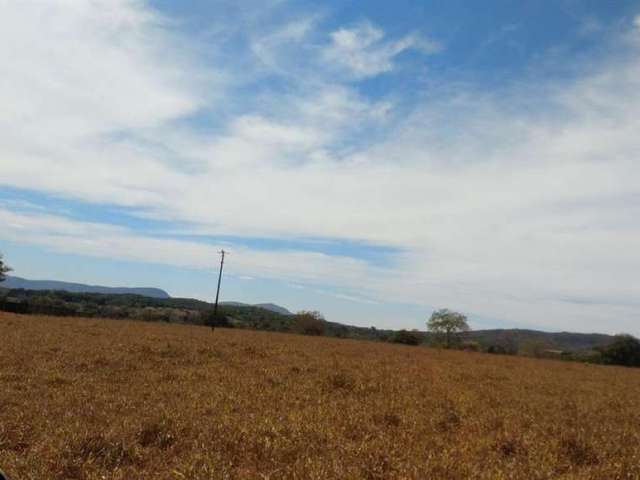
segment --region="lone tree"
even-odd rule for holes
[[[468,325],[466,316],[460,313],[452,311],[448,309],[439,309],[441,310],[434,311],[427,323],[428,330],[444,338],[446,348],[450,348],[455,335],[460,332],[469,331],[470,329]]]
[[[6,278],[6,273],[7,273],[13,270],[12,269],[4,263],[2,254],[0,252],[0,282],[4,281]]]
[[[292,330],[297,333],[308,335],[323,335],[325,331],[325,325],[326,321],[321,313],[317,311],[308,311],[304,310],[296,313],[292,325]]]

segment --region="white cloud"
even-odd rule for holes
[[[280,70],[282,59],[281,52],[288,50],[293,46],[299,46],[308,35],[312,32],[318,19],[318,16],[307,16],[289,22],[266,34],[258,36],[252,39],[250,44],[250,48],[252,52],[261,62],[265,66],[272,69]]]
[[[210,100],[217,83],[216,76],[191,64],[188,54],[180,52],[183,42],[167,32],[164,20],[135,2],[120,0],[98,3],[54,1],[45,3],[21,2],[6,5],[0,18],[0,54],[4,60],[0,66],[0,103],[4,106],[0,115],[0,140],[3,160],[0,181],[14,186],[58,191],[98,201],[108,201],[114,196],[124,199],[124,203],[143,204],[157,197],[142,186],[139,175],[170,184],[168,167],[156,164],[157,158],[153,151],[140,152],[142,143],[134,140],[182,116],[191,114]],[[209,89],[205,95],[202,83],[206,78]]]
[[[417,50],[427,54],[431,54],[439,51],[440,47],[436,42],[423,38],[416,34],[408,35],[396,41],[384,41],[384,31],[368,22],[364,22],[351,28],[341,28],[330,34],[331,44],[324,50],[323,55],[326,62],[345,69],[356,78],[364,78],[374,76],[391,71],[394,66],[393,61],[396,56],[407,50]]]
[[[44,7],[22,2],[6,7],[0,19],[0,53],[6,60],[0,67],[0,184],[57,193],[85,201],[133,207],[133,213],[188,224],[191,231],[240,235],[347,239],[400,247],[395,265],[382,269],[358,260],[309,252],[268,253],[236,247],[230,274],[284,278],[287,282],[337,283],[349,297],[401,301],[457,308],[473,314],[553,328],[637,332],[640,258],[635,252],[640,241],[639,196],[640,66],[636,44],[617,47],[611,59],[596,60],[577,80],[554,83],[537,78],[493,95],[464,86],[435,91],[416,102],[411,113],[400,119],[391,102],[367,100],[351,87],[327,81],[335,71],[330,64],[313,79],[306,74],[293,87],[242,100],[223,78],[226,64],[202,67],[196,58],[179,59],[188,45],[143,3],[122,1],[105,3],[108,12],[79,3],[50,2]],[[10,205],[0,210],[3,238],[32,243],[60,251],[196,267],[214,262],[218,248],[193,241],[149,237],[129,230],[95,223],[89,224],[41,212],[25,214]],[[359,79],[390,70],[398,53],[414,48],[432,49],[415,36],[387,41],[382,31],[367,23],[335,32],[324,56]],[[205,105],[215,117],[220,105],[211,98],[243,103],[238,114],[222,116],[214,131],[192,129],[181,121]],[[303,25],[282,30],[303,43],[311,30]]]
[[[56,122],[48,125],[58,136],[70,131],[92,135],[110,129],[151,126],[194,110],[202,101],[179,74],[181,63],[176,51],[170,45],[171,38],[162,36],[162,20],[126,1],[100,2],[100,6],[81,2],[54,2],[43,4],[20,2],[4,8],[1,23],[3,35],[1,73],[6,86],[2,90],[2,102],[26,127],[55,115]]]
[[[273,252],[253,249],[228,243],[215,245],[171,237],[154,237],[137,233],[127,228],[100,223],[83,222],[56,215],[45,214],[38,212],[17,212],[0,207],[0,222],[3,226],[0,238],[11,241],[37,245],[60,252],[98,257],[127,259],[136,261],[156,263],[199,269],[209,269],[218,262],[220,248],[231,249],[234,261],[227,262],[226,269],[227,273],[243,279],[266,278],[278,278],[284,280],[299,280],[314,284],[323,284],[340,274],[343,285],[350,285],[373,271],[366,263],[349,257],[331,256],[311,251],[281,251]]]

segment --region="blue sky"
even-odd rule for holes
[[[120,1],[21,3],[5,6],[0,22],[2,64],[0,91],[0,248],[17,275],[109,285],[158,286],[174,295],[211,299],[214,294],[218,249],[230,250],[222,296],[227,300],[279,303],[293,310],[310,308],[322,311],[330,320],[389,328],[421,328],[432,309],[446,307],[465,312],[475,328],[518,326],[560,330],[640,333],[639,225],[640,171],[640,1],[366,1]]]

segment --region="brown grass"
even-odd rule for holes
[[[68,319],[0,314],[0,466],[16,479],[216,479],[220,478],[379,479],[396,478],[419,479],[640,479],[640,370],[341,340],[270,333],[197,327],[89,319]]]

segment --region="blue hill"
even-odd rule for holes
[[[164,290],[157,288],[144,288],[112,287],[98,286],[67,282],[48,280],[31,280],[13,276],[8,276],[6,280],[0,286],[4,288],[15,289],[38,290],[58,290],[79,293],[125,294],[134,294],[154,298],[170,298],[170,295]]]

